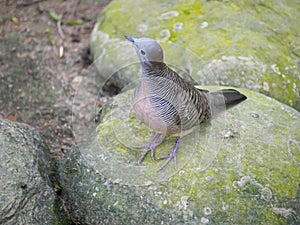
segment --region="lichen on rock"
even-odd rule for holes
[[[121,0],[114,0],[101,14],[93,32],[91,44],[94,58],[101,57],[97,63],[107,74],[106,78],[117,71],[116,68],[122,68],[126,65],[139,62],[130,46],[125,44],[124,35],[130,35],[138,37],[148,37],[158,40],[164,48],[167,63],[189,73],[198,84],[205,85],[221,85],[241,87],[261,92],[295,108],[300,111],[300,78],[299,59],[299,38],[300,24],[299,14],[300,6],[296,2],[273,0],[268,2],[230,1],[160,1],[142,1],[130,0],[125,3]],[[138,77],[138,70],[132,70],[131,73],[119,73],[122,82],[130,82]]]
[[[123,218],[141,223],[140,214],[157,224],[179,221],[183,223],[198,224],[204,221],[218,224],[224,222],[239,224],[249,220],[249,224],[281,224],[289,222],[297,224],[299,216],[296,210],[290,210],[299,207],[296,203],[299,199],[299,142],[300,115],[297,111],[266,96],[244,89],[237,89],[248,97],[246,101],[228,110],[210,123],[201,124],[196,132],[183,138],[177,157],[178,170],[170,163],[164,170],[156,172],[162,162],[152,161],[149,155],[141,165],[137,164],[138,157],[142,154],[143,150],[136,151],[131,147],[147,143],[154,133],[136,119],[129,100],[133,93],[131,89],[115,97],[102,115],[102,120],[93,134],[78,147],[81,153],[79,158],[73,158],[72,152],[65,158],[60,170],[60,176],[64,177],[62,186],[67,188],[76,207],[77,198],[91,198],[97,202],[95,208],[101,205],[102,211],[113,216],[115,222],[119,220],[124,222]],[[169,137],[156,150],[157,156],[168,154],[174,143],[174,138]],[[68,174],[65,165],[77,165],[74,160],[88,168],[88,173],[77,172]],[[84,209],[90,208],[81,205],[76,211],[77,216],[97,218],[101,220],[104,214],[92,215]],[[98,192],[92,195],[85,196],[85,188],[97,187]],[[156,211],[158,217],[154,220],[146,207]],[[130,210],[133,200],[140,210]],[[222,87],[203,87],[214,90]],[[131,191],[125,193],[124,188]],[[171,215],[171,221],[166,220]],[[77,185],[78,179],[82,181]],[[72,176],[71,180],[65,179]],[[100,181],[95,180],[98,176]],[[93,200],[84,200],[88,202]]]

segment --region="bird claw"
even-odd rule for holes
[[[144,160],[148,153],[151,151],[151,157],[153,161],[157,160],[155,158],[155,148],[160,144],[161,144],[164,139],[163,137],[163,139],[158,141],[158,137],[159,138],[161,134],[157,133],[158,134],[155,134],[148,145],[141,146],[135,147],[133,148],[138,149],[146,148],[146,150],[140,158],[139,157],[138,164],[141,164]]]
[[[178,148],[181,138],[179,136],[176,140],[174,147],[171,153],[165,156],[159,158],[158,160],[168,159],[159,167],[158,172],[160,171],[167,166],[168,163],[173,159],[174,159],[174,166],[176,171],[177,169],[177,167],[176,156]]]
[[[151,157],[154,162],[155,160],[155,149],[163,140],[162,138],[162,140],[158,142],[157,139],[159,138],[160,134],[155,134],[154,136],[148,145],[144,146],[136,147],[134,148],[146,148],[146,151],[141,156],[138,161],[138,164],[141,164],[149,152],[151,151]],[[177,171],[177,167],[176,156],[178,148],[181,138],[179,137],[177,137],[175,144],[171,153],[165,156],[159,158],[156,160],[161,160],[166,159],[166,161],[161,165],[157,171],[158,172],[165,168],[172,159],[174,159],[174,166]]]
[[[146,148],[146,150],[143,154],[143,156],[142,154],[138,161],[138,164],[141,164],[144,160],[147,154],[151,151],[151,157],[154,162],[155,160],[155,155],[154,148],[149,148],[148,146],[144,147]]]
[[[158,172],[165,168],[173,158],[174,160],[174,167],[176,171],[177,169],[176,154],[176,153],[174,154],[173,152],[165,156],[159,158],[156,160],[160,160],[167,159],[159,168],[157,171]]]

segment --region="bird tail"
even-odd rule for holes
[[[213,91],[215,92],[210,92],[213,98],[213,102],[214,106],[218,107],[222,106],[228,108],[229,108],[236,105],[241,102],[247,99],[247,97],[239,92],[239,91],[232,89],[221,89],[223,90]]]

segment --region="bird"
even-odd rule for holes
[[[133,108],[138,119],[155,131],[155,134],[148,144],[136,148],[146,148],[145,152],[138,158],[138,163],[141,164],[150,151],[153,160],[166,160],[159,168],[158,172],[167,166],[169,162],[173,159],[175,169],[177,169],[176,160],[176,155],[178,151],[180,142],[183,137],[192,132],[197,125],[203,122],[210,120],[214,114],[221,110],[235,105],[247,99],[247,97],[234,89],[223,89],[212,92],[204,89],[197,88],[192,84],[186,81],[182,78],[164,62],[164,55],[163,50],[159,43],[153,39],[145,37],[137,38],[130,36],[123,36],[132,43],[139,58],[142,74],[141,79],[134,91],[133,98]],[[176,140],[172,150],[168,155],[155,159],[155,148],[163,142],[166,135],[176,136]]]

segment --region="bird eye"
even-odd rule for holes
[[[146,54],[145,51],[142,50],[140,51],[142,55],[145,55]]]

